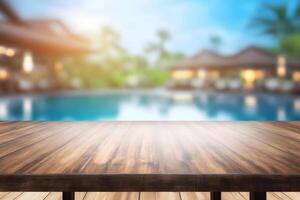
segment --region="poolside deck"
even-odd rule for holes
[[[23,192],[37,191],[43,193],[2,193],[4,199],[33,199],[58,198],[61,194],[47,192],[58,191],[64,192],[66,199],[73,199],[73,192],[134,192],[129,193],[75,193],[87,199],[97,199],[107,195],[107,199],[179,199],[197,199],[204,200],[209,197],[209,193],[185,193],[189,192],[210,192],[211,197],[215,200],[220,200],[221,190],[223,199],[247,199],[247,193],[223,193],[228,192],[245,191],[250,192],[251,200],[265,200],[266,192],[295,192],[293,193],[269,193],[269,199],[299,199],[300,183],[300,122],[0,122],[0,191]],[[160,191],[172,193],[143,193]]]
[[[76,200],[210,200],[209,193],[191,192],[141,192],[143,193],[135,192],[123,192],[119,193],[111,192],[87,192],[76,192]],[[60,192],[24,192],[26,193],[18,192],[2,192],[0,195],[0,200],[61,200],[62,196]],[[268,195],[268,200],[300,200],[300,193],[292,192],[287,192],[283,193],[279,192],[269,192]],[[237,192],[233,193],[229,192],[224,192],[226,193],[222,193],[222,200],[248,200],[250,195],[246,192]]]
[[[111,193],[91,192],[79,192],[75,195],[77,200],[210,200],[209,193],[181,192],[141,192],[143,193],[133,192],[128,193],[126,192],[117,193],[109,192]],[[13,193],[9,192],[2,192],[0,195],[0,200],[61,200],[62,196],[61,192],[24,192],[26,193],[18,192]],[[283,193],[277,192],[270,192],[267,196],[268,200],[300,200],[300,193],[292,192],[287,192]],[[232,193],[226,192],[222,194],[222,200],[248,200],[250,195],[246,192],[239,193],[239,192]]]

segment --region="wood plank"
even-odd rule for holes
[[[43,200],[61,200],[62,198],[62,193],[60,192],[53,192],[47,193],[46,197],[45,198],[45,193],[39,192],[28,192],[24,193],[18,192],[6,192],[4,196],[4,192],[0,197],[0,200],[11,200],[15,199],[22,200],[28,199]],[[76,192],[75,195],[75,199],[78,200],[83,200],[86,194],[86,192]]]
[[[0,172],[7,173],[11,172],[30,173],[49,173],[48,163],[54,164],[52,168],[57,173],[140,173],[165,173],[244,173],[248,174],[259,173],[267,174],[278,173],[293,174],[299,171],[299,151],[300,133],[285,130],[282,123],[276,126],[266,126],[271,123],[256,122],[183,122],[179,123],[171,122],[108,122],[103,123],[87,122],[58,122],[53,125],[56,131],[61,132],[53,138],[46,138],[38,143],[8,156],[0,157]],[[30,158],[26,157],[26,162],[19,166],[8,168],[11,164],[4,162],[16,158],[24,158],[30,153],[34,153]],[[33,139],[22,137],[10,145],[17,148],[21,142],[27,142]],[[63,167],[60,165],[72,164],[77,159],[76,167]],[[175,158],[165,163],[166,158],[171,155]],[[45,159],[39,160],[35,157],[46,155]],[[277,155],[281,157],[271,159],[268,155]],[[82,159],[87,157],[91,158],[90,163]],[[32,127],[31,131],[38,129],[35,134],[39,132],[38,127]],[[47,145],[47,148],[39,149],[42,144]],[[210,162],[206,163],[200,162],[200,158]],[[72,150],[76,152],[71,155],[66,154]],[[290,154],[296,155],[294,159],[290,159]],[[35,167],[29,168],[24,166],[30,164]],[[63,158],[64,162],[53,162]],[[55,130],[47,129],[51,134]],[[256,162],[259,160],[265,159],[265,162]],[[260,153],[262,158],[255,156]],[[80,132],[80,137],[74,137]],[[54,148],[56,154],[51,154]],[[234,158],[238,161],[231,162]],[[184,160],[188,163],[183,165]],[[279,149],[284,147],[285,151]],[[46,125],[41,123],[42,127]],[[71,138],[72,142],[68,142]],[[294,164],[289,166],[286,164]]]
[[[282,200],[292,200],[294,199],[289,197],[289,196],[282,192],[272,192],[268,193],[268,199],[270,199],[270,194],[271,194],[277,198],[277,199]],[[298,198],[300,198],[300,193],[298,193]],[[295,199],[297,199],[296,197]]]
[[[184,200],[210,200],[210,194],[207,192],[181,192],[181,199]],[[249,200],[248,193],[232,192],[222,192],[222,200]]]
[[[0,124],[0,136],[4,141],[0,140],[0,191],[60,191],[68,191],[72,190],[79,191],[219,191],[281,191],[300,191],[300,185],[300,122],[40,122],[6,122]],[[8,184],[8,180],[12,180],[14,184]]]
[[[144,192],[140,193],[140,197],[138,192],[130,193],[124,193],[126,192],[118,193],[93,193],[77,192],[75,195],[77,200],[84,200],[82,199],[89,200],[180,200],[178,199],[185,200],[210,200],[209,193],[201,192],[183,192],[179,193],[171,192]],[[6,195],[0,196],[0,200],[5,200],[10,199],[8,200],[16,199],[20,200],[33,198],[36,200],[61,200],[61,192],[50,192],[44,199],[45,193],[16,193],[6,192]],[[300,192],[289,193],[277,192],[271,192],[267,194],[267,200],[296,200],[300,199]],[[245,192],[239,193],[241,192],[222,192],[222,200],[249,200],[249,193]],[[6,197],[4,196],[9,195]]]
[[[269,192],[268,194],[267,192],[267,200],[291,200],[287,198],[287,197],[283,199],[278,196],[274,193],[273,192]]]
[[[50,192],[50,194],[46,196],[47,197],[43,200],[61,200],[62,198],[62,192]],[[75,195],[75,200],[83,200],[86,194],[86,192],[76,192]],[[1,200],[1,197],[0,199]]]
[[[48,124],[43,125],[33,124],[37,127],[33,130],[33,126],[25,127],[23,127],[14,132],[11,132],[11,134],[5,134],[6,137],[2,136],[0,136],[0,157],[3,157],[19,150],[23,148],[27,147],[43,140],[49,137],[59,133],[63,130],[54,124],[54,128],[52,127]],[[62,128],[67,128],[68,126],[64,127]],[[51,129],[51,131],[48,130]]]
[[[62,198],[62,193],[60,192],[51,192],[42,200],[61,200]]]
[[[300,199],[300,192],[284,192],[284,194],[290,198],[291,199],[292,199],[296,200],[297,198],[297,200]]]
[[[22,123],[16,122],[0,122],[0,145],[2,145],[13,141],[13,140],[28,136],[28,135],[43,131],[49,129],[47,128],[52,128],[57,124],[54,122],[50,124],[46,122],[26,122]]]
[[[13,200],[22,195],[24,193],[22,192],[10,192],[10,193],[1,198],[1,200]]]
[[[43,199],[47,197],[48,194],[49,196],[49,192],[25,192],[23,193],[15,199],[18,200],[39,200]]]
[[[137,192],[121,192],[117,193],[111,192],[88,192],[84,199],[85,200],[120,200],[139,200],[139,193]]]
[[[141,192],[140,195],[140,200],[180,200],[180,196],[179,192]]]
[[[238,192],[223,192],[222,195],[222,200],[249,200],[249,194],[246,195],[248,196],[245,196]]]
[[[208,192],[180,192],[181,198],[183,200],[210,200],[210,193]]]
[[[266,191],[299,191],[300,175],[243,175],[235,174],[221,175],[215,174],[199,175],[195,175],[153,174],[112,174],[98,175],[96,174],[88,175],[21,175],[15,174],[17,175],[0,175],[0,190],[5,191],[90,191],[98,191],[107,192],[112,191],[116,192],[153,191],[209,191]],[[7,184],[10,182],[14,184]]]
[[[245,200],[249,200],[249,192],[238,192],[238,195],[241,196],[242,199]]]
[[[83,200],[85,197],[87,193],[85,192],[76,192],[75,195],[75,199],[78,200]]]
[[[0,199],[6,195],[10,193],[8,192],[0,192]]]
[[[300,199],[300,192],[290,192],[286,193],[280,192],[269,192],[267,195],[267,199],[270,200],[296,200]],[[210,200],[209,195],[209,193],[197,192],[181,192],[181,199],[184,200]],[[249,200],[249,193],[247,192],[222,192],[222,200]]]

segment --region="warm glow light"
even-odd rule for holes
[[[299,82],[300,82],[300,72],[294,72],[292,76],[294,81]]]
[[[244,102],[245,100],[245,105],[249,107],[255,107],[257,103],[256,97],[254,96],[248,95],[250,96],[246,96]]]
[[[56,71],[58,71],[62,70],[63,66],[63,63],[61,62],[57,62],[57,64],[56,62],[54,66]]]
[[[295,99],[297,100],[294,100],[293,106],[294,104],[294,108],[296,111],[300,111],[300,99]]]
[[[257,79],[262,79],[263,78],[265,74],[264,75],[264,71],[260,70],[256,70],[256,73]]]
[[[219,71],[213,70],[215,71],[211,71],[209,72],[209,76],[212,80],[216,80],[219,79],[220,75]]]
[[[286,60],[284,56],[279,56],[278,59],[277,71],[277,75],[280,77],[285,77],[286,75]]]
[[[10,48],[6,50],[6,53],[5,51],[6,56],[11,57],[15,55],[15,51],[12,49]]]
[[[207,74],[206,75],[206,71],[202,69],[200,69],[199,71],[198,69],[197,75],[199,79],[205,79]]]
[[[7,70],[3,69],[0,69],[0,80],[4,80],[8,78],[9,74],[8,74]]]
[[[6,48],[2,46],[0,46],[0,54],[5,54],[6,50]]]
[[[11,57],[15,55],[15,50],[11,48],[7,48],[3,46],[0,46],[0,54],[3,54],[9,57]]]
[[[281,55],[282,56],[278,56],[278,65],[286,65],[286,61],[285,57]]]
[[[286,69],[285,66],[281,65],[280,64],[277,68],[277,73],[279,77],[285,77],[286,73]]]
[[[254,83],[257,78],[257,74],[255,70],[247,69],[248,70],[243,70],[240,75],[241,77],[244,81],[246,85],[246,88],[252,88]]]
[[[193,72],[192,70],[175,70],[177,71],[173,71],[172,74],[172,78],[175,79],[180,80],[184,80],[193,78],[194,73]]]
[[[32,55],[30,52],[25,52],[23,60],[23,69],[25,73],[29,73],[33,70],[34,66]]]
[[[184,103],[189,102],[191,102],[193,100],[193,96],[191,94],[183,93],[181,94],[174,94],[172,97],[172,99],[176,102]]]

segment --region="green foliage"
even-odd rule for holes
[[[92,56],[84,56],[73,58],[67,61],[61,73],[61,81],[66,87],[81,88],[113,88],[136,87],[152,87],[163,86],[168,79],[168,72],[167,67],[179,59],[183,58],[183,54],[171,52],[167,50],[166,45],[172,35],[167,30],[163,29],[158,30],[157,35],[158,40],[147,45],[145,55],[133,55],[129,54],[126,48],[121,45],[121,37],[119,33],[110,27],[106,26],[101,29],[97,38],[94,43],[97,44],[98,53]],[[155,58],[154,62],[150,62],[151,58],[147,57],[151,54],[155,54]]]
[[[168,79],[169,75],[168,71],[167,70],[163,70],[152,68],[151,67],[148,71],[149,77],[149,86],[160,86],[165,84]]]
[[[290,34],[299,33],[300,29],[300,6],[298,3],[292,10],[292,12],[289,12],[290,9],[288,4],[264,4],[262,8],[264,11],[257,14],[252,20],[250,24],[250,26],[256,29],[258,29],[264,34],[275,37],[275,38],[280,39]]]
[[[169,40],[170,40],[171,36],[171,35],[167,30],[163,29],[159,29],[156,34],[158,39],[156,40],[158,41],[150,42],[145,48],[145,52],[148,54],[154,54],[157,60],[165,59],[163,58],[169,55],[166,54],[171,53],[166,50],[166,45]]]
[[[284,52],[289,55],[293,56],[298,57],[300,58],[300,34],[295,34],[284,37],[280,42],[280,46],[283,52]]]
[[[272,4],[268,3],[263,4],[262,8],[265,12],[260,12],[251,20],[250,27],[260,30],[263,34],[274,37],[277,43],[273,48],[266,48],[278,54],[283,53],[292,56],[300,57],[300,3],[296,4],[294,7],[290,7],[290,5],[287,1],[286,3],[276,4]]]

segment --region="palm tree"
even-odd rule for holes
[[[145,56],[151,56],[147,58],[152,61],[152,59],[149,58],[153,58],[153,67],[154,66],[158,69],[162,70],[163,73],[172,63],[177,61],[183,58],[185,56],[181,53],[172,51],[167,48],[167,44],[171,38],[171,34],[168,30],[164,29],[158,29],[156,33],[157,38],[156,41],[151,42],[147,44],[144,50],[147,55]]]
[[[157,31],[157,35],[159,39],[161,44],[163,45],[164,44],[168,41],[170,40],[171,36],[170,32],[168,30],[164,29],[160,29]]]
[[[158,38],[158,41],[156,42],[152,42],[147,45],[145,49],[145,52],[148,53],[156,53],[158,57],[159,58],[163,58],[167,53],[166,47],[166,43],[170,40],[171,36],[171,34],[165,29],[159,29],[156,34]]]
[[[264,11],[257,15],[257,17],[254,17],[251,22],[250,25],[255,28],[259,28],[262,32],[264,34],[275,37],[275,38],[280,39],[289,34],[299,33],[300,31],[300,6],[298,3],[290,13],[290,10],[288,4],[265,4],[263,7]]]
[[[121,52],[125,50],[124,49],[121,45],[121,39],[120,32],[119,34],[116,30],[109,26],[105,26],[100,30],[99,39],[99,49],[101,53],[102,56],[111,56]]]

